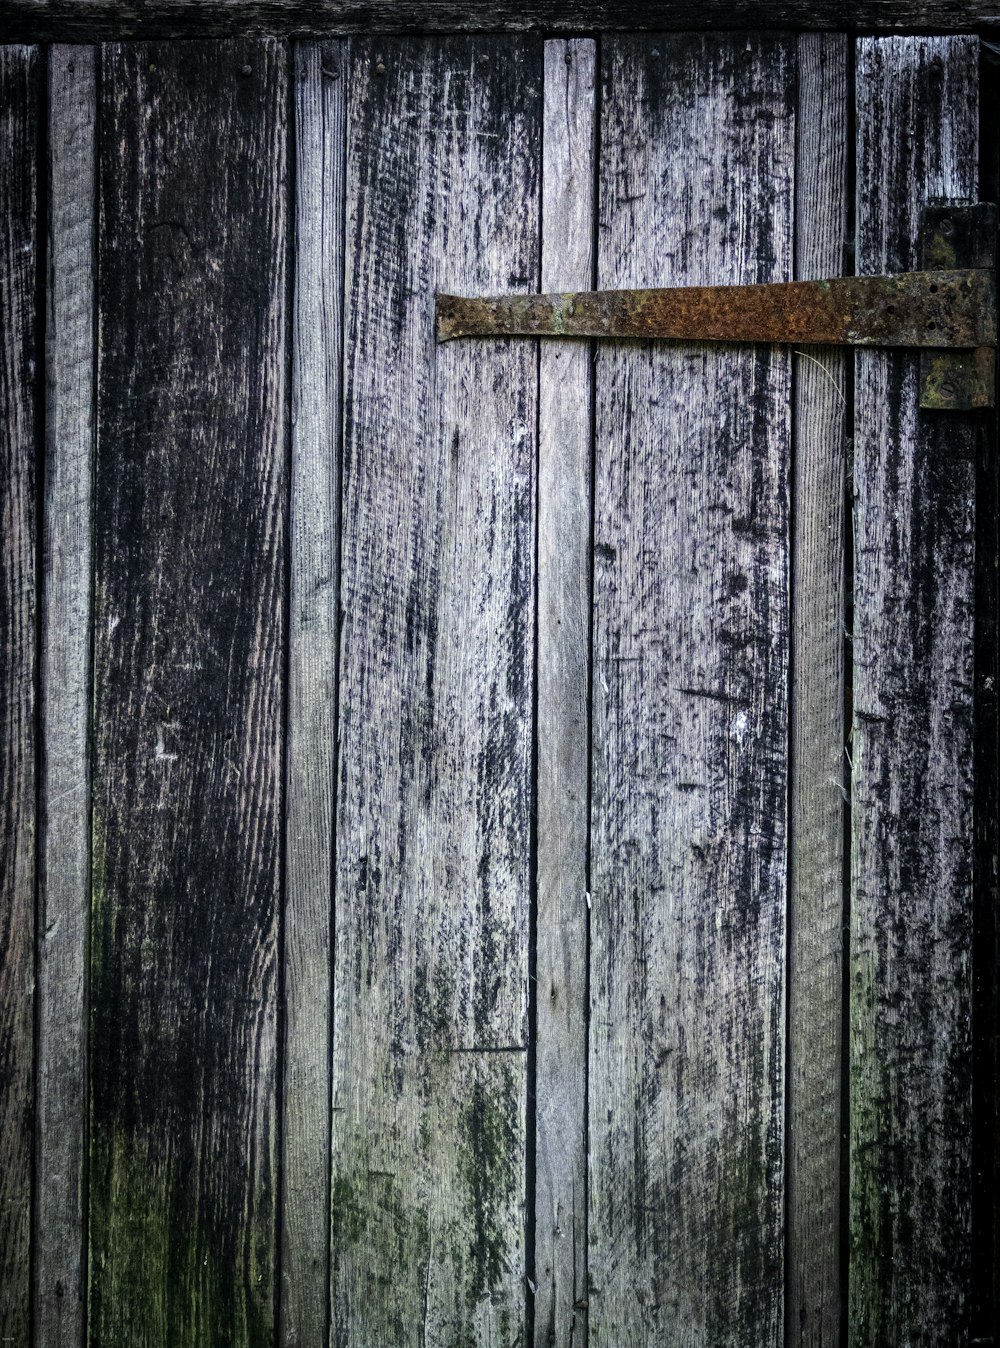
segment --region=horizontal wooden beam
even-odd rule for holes
[[[637,30],[802,29],[852,29],[863,32],[994,32],[1000,30],[1000,4],[995,0],[860,0],[850,4],[829,0],[767,0],[746,6],[727,0],[540,0],[528,8],[513,0],[154,0],[123,3],[118,0],[0,0],[0,31],[4,42],[66,41],[137,37],[149,38],[204,37],[272,32],[291,37],[326,36],[347,33],[542,30],[554,33]]]

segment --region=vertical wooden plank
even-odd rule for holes
[[[348,115],[345,427],[335,966],[332,1224],[333,1343],[340,1345],[513,1344],[524,1337],[525,1142],[537,358],[532,342],[434,344],[433,293],[536,289],[538,268],[542,45],[537,36],[352,41]]]
[[[37,508],[36,441],[36,209],[40,74],[37,48],[0,45],[0,334],[0,609],[0,933],[0,1332],[12,1342],[26,1343],[29,1330],[30,1224],[34,1075],[33,1021],[34,1013],[35,864],[36,552]]]
[[[969,1334],[971,1344],[994,1337],[1000,1320],[1000,1123],[1000,451],[1000,417],[986,413],[979,428],[976,491],[976,543],[974,765],[973,947],[971,953],[973,981],[972,1150],[972,1190],[971,1213],[972,1276]],[[1000,104],[1000,52],[981,42],[979,72],[979,194],[981,201],[1000,202],[1000,143],[996,111]]]
[[[47,316],[47,392],[41,670],[43,761],[39,871],[38,1030],[34,1291],[34,1333],[38,1348],[82,1344],[84,1329],[84,1195],[86,1111],[86,963],[89,904],[90,770],[88,746],[91,644],[91,491],[93,468],[94,268],[96,52],[90,47],[55,46],[49,52],[49,175],[50,205]]]
[[[855,571],[851,969],[850,1337],[852,1344],[950,1345],[965,1342],[970,1261],[971,1125],[970,965],[971,917],[975,426],[971,417],[917,411],[917,359],[907,354],[871,352],[857,357],[855,428]],[[919,263],[919,210],[926,199],[977,197],[978,41],[958,37],[862,39],[857,47],[857,259],[859,272],[905,270]]]
[[[590,1090],[590,1336],[595,1345],[739,1345],[781,1342],[783,1190],[788,609],[788,479],[790,448],[790,356],[779,350],[602,344],[597,365]],[[796,42],[774,35],[609,38],[604,45],[600,182],[599,282],[603,287],[787,280],[792,270]]]
[[[286,1035],[283,1141],[281,1339],[283,1345],[327,1343],[329,1272],[330,1025],[337,631],[339,592],[338,516],[341,397],[346,42],[300,43],[295,50],[296,258],[293,344],[290,614],[285,975]]]
[[[286,452],[285,329],[286,47],[271,41],[113,44],[103,48],[99,116],[99,353],[95,519],[95,695],[91,949],[90,1342],[266,1344],[273,1340],[276,1301],[276,1024],[283,691]]]
[[[846,358],[840,350],[813,348],[795,355],[793,559],[793,692],[790,709],[789,1072],[788,1222],[789,1342],[803,1348],[837,1348],[840,1316],[841,1028],[843,1011],[844,835],[845,818],[844,631],[845,612],[844,505],[846,486]],[[802,34],[798,40],[798,99],[796,165],[796,278],[817,279],[841,274],[847,221],[848,90],[848,41],[842,34]]]
[[[536,950],[535,1341],[539,1348],[559,1344],[580,1348],[586,1335],[586,1027],[588,912],[587,908],[591,478],[591,351],[589,343],[543,343],[540,350],[538,557],[538,830]],[[559,39],[545,43],[542,228],[542,290],[583,290],[592,287],[596,93],[596,42]]]

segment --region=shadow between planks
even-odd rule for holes
[[[855,152],[859,268],[913,265],[906,243],[923,195],[976,197],[978,42],[966,37],[849,40],[841,34],[555,38],[521,35],[1,47],[4,366],[2,598],[5,943],[0,950],[5,1105],[0,1116],[0,1315],[17,1342],[549,1345],[962,1342],[971,1322],[970,1026],[974,426],[884,421],[913,391],[905,358],[835,353],[433,342],[432,294],[805,278],[842,270]],[[845,688],[845,511],[852,511],[855,640]],[[926,805],[916,822],[891,803],[900,780]],[[933,468],[945,439],[956,466],[948,483]],[[901,585],[917,615],[905,632],[896,618]],[[845,866],[851,871],[845,1012]]]

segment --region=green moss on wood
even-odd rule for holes
[[[882,1331],[880,1309],[886,1292],[879,1284],[892,1270],[882,1266],[888,1252],[884,1247],[892,1226],[890,1206],[894,1198],[884,1172],[893,1132],[893,1113],[889,1088],[876,1048],[876,975],[874,954],[856,947],[852,956],[850,1002],[850,1073],[851,1089],[850,1186],[848,1238],[852,1287],[852,1330],[863,1341],[874,1341]]]
[[[331,1237],[335,1248],[357,1244],[364,1236],[367,1225],[363,1203],[352,1180],[343,1176],[336,1176],[333,1181],[331,1195]]]
[[[405,1132],[382,1125],[377,1142],[361,1131],[344,1138],[334,1161],[331,1210],[334,1342],[363,1316],[368,1342],[409,1343],[413,1333],[412,1307],[430,1307],[431,1323],[448,1325],[442,1348],[473,1348],[487,1339],[506,1348],[521,1342],[521,1287],[515,1270],[522,1257],[518,1233],[522,1216],[523,1098],[523,1059],[498,1054],[473,1058],[442,1050],[422,1056],[420,1077],[407,1097],[411,1110]]]
[[[261,1267],[257,1252],[248,1250],[244,1267],[234,1267],[224,1254],[221,1242],[198,1217],[197,1175],[172,1159],[166,1146],[158,1149],[126,1136],[121,1130],[91,1123],[89,1314],[91,1344],[107,1348],[143,1345],[211,1344],[237,1348],[263,1348],[273,1340],[271,1269]]]
[[[461,1149],[460,1174],[467,1194],[474,1241],[471,1253],[474,1268],[468,1286],[471,1303],[502,1287],[507,1277],[508,1255],[508,1215],[516,1203],[519,1151],[519,1112],[513,1073],[502,1069],[499,1089],[493,1090],[481,1079],[473,1083],[468,1102],[462,1109],[460,1124]]]

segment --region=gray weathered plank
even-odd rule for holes
[[[86,959],[90,890],[90,767],[88,746],[91,646],[91,486],[93,469],[94,265],[96,54],[92,47],[54,47],[49,54],[49,176],[50,208],[47,313],[47,389],[41,657],[41,716],[43,751],[39,853],[38,1028],[34,1291],[34,1335],[39,1348],[82,1344],[84,1328],[84,1192],[86,1108]]]
[[[89,1334],[91,1343],[267,1345],[275,1334],[278,925],[280,897],[287,433],[285,264],[286,242],[287,49],[271,40],[103,47],[98,117],[99,333],[94,539],[94,748],[90,989]]]
[[[295,51],[296,251],[292,399],[292,445],[285,942],[286,1033],[283,1150],[280,1338],[283,1345],[326,1344],[329,1274],[330,1024],[337,633],[339,592],[338,512],[341,404],[346,42],[300,44]]]
[[[510,1345],[524,1336],[525,1142],[537,355],[530,342],[434,344],[433,293],[537,288],[542,41],[495,38],[352,42],[348,110],[345,411],[336,891],[332,1225],[333,1342],[354,1345]]]
[[[923,30],[956,31],[995,31],[1000,25],[995,0],[756,0],[751,6],[731,0],[536,0],[530,7],[516,0],[147,0],[124,7],[120,0],[0,0],[0,22],[18,40],[39,41],[141,36],[162,38],[274,32],[290,37],[329,37],[348,32],[366,33],[531,30],[568,33],[593,31],[738,29],[752,26],[758,29],[859,29],[878,32]]]
[[[586,1340],[586,1079],[589,691],[592,384],[590,343],[546,343],[540,350],[538,557],[538,690],[535,1149],[535,1343],[579,1348]],[[594,260],[593,223],[596,137],[596,45],[593,40],[554,40],[545,43],[541,289],[557,291],[592,288]]]
[[[780,1342],[782,1321],[788,592],[789,355],[783,351],[622,344],[600,346],[597,371],[590,1071],[590,1338],[594,1345],[739,1345]],[[598,280],[605,287],[785,280],[792,271],[795,39],[752,36],[623,38],[604,42]]]
[[[843,351],[815,348],[795,355],[795,442],[792,624],[794,662],[790,711],[789,1052],[788,1244],[789,1342],[803,1348],[835,1348],[839,1341],[840,1287],[841,1040],[843,977],[845,763],[844,748],[844,506],[846,487],[846,365]],[[847,37],[804,33],[798,40],[798,94],[796,172],[796,278],[817,279],[841,274],[846,233],[849,83]]]
[[[948,1345],[965,1342],[970,1268],[970,1090],[973,616],[975,433],[969,418],[917,410],[917,361],[910,355],[872,352],[857,356],[854,485],[855,571],[851,964],[850,1343]],[[919,264],[919,208],[928,197],[977,197],[978,43],[974,38],[861,39],[857,51],[857,263],[859,272],[905,269]]]
[[[37,334],[36,313],[36,162],[39,127],[40,59],[37,50],[28,47],[0,46],[0,435],[0,1327],[11,1342],[27,1343],[30,1323],[30,1225],[34,1067],[33,1043],[35,938],[36,576],[37,489],[35,432]]]

